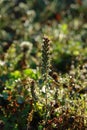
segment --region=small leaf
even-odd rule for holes
[[[20,71],[16,70],[17,71],[12,72],[10,75],[11,78],[15,78],[16,79],[21,78],[21,74]]]
[[[8,93],[7,92],[3,92],[3,94],[2,94],[4,99],[7,100],[8,98]]]
[[[39,125],[38,128],[38,130],[43,130],[43,126],[41,125]]]
[[[20,104],[24,103],[24,97],[22,96],[18,96],[17,98],[17,102]]]
[[[31,69],[26,69],[23,71],[25,76],[28,76],[33,79],[36,79],[37,77],[36,73]]]

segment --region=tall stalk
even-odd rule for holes
[[[45,106],[46,110],[45,115],[45,126],[47,122],[47,117],[48,109],[47,111],[48,107],[47,109],[48,100],[47,91],[47,87],[49,87],[49,75],[50,61],[50,41],[48,37],[46,36],[45,35],[43,39],[42,50],[42,67],[41,71],[42,75],[42,78],[44,82],[45,90]]]

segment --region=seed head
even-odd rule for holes
[[[47,77],[45,76],[47,76],[49,72],[50,62],[50,41],[48,37],[46,36],[43,37],[42,51],[42,74],[46,80]]]

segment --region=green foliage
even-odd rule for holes
[[[30,69],[25,69],[23,72],[23,73],[25,77],[29,77],[35,80],[37,79],[37,75],[35,71],[34,73],[34,70]]]
[[[9,75],[9,78],[12,78],[16,80],[16,79],[21,78],[21,74],[19,70],[18,72],[17,70],[13,72],[12,71]]]

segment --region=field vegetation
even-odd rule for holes
[[[87,130],[87,1],[85,0],[21,0],[1,0],[0,3],[0,130]]]

